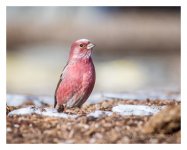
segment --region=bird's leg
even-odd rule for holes
[[[65,111],[65,109],[64,105],[57,105],[57,110],[60,114],[61,113]]]

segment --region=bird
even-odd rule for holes
[[[79,39],[72,43],[70,50],[68,61],[63,70],[56,88],[54,98],[54,108],[56,108],[58,112],[63,112],[67,108],[77,108],[75,107],[81,108],[81,107],[86,101],[90,95],[94,87],[96,78],[96,74],[94,64],[91,56],[92,54],[93,47],[95,47],[96,46],[87,39]]]

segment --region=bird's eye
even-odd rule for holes
[[[80,44],[80,47],[83,47],[83,44]]]

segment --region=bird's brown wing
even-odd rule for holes
[[[60,80],[58,82],[57,86],[55,90],[54,101],[54,109],[56,107],[57,103],[56,95],[57,93],[58,88],[60,84],[63,79],[63,73],[68,64],[68,62],[63,69],[62,74],[60,76]]]

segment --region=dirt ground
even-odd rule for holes
[[[100,103],[96,104],[92,104],[83,106],[81,110],[80,109],[66,110],[67,113],[72,114],[79,114],[79,117],[74,119],[70,118],[66,119],[65,118],[45,117],[37,114],[27,115],[17,116],[19,115],[9,116],[7,114],[7,143],[181,143],[180,120],[180,102],[172,100],[156,100],[152,101],[148,99],[143,101],[133,100],[124,100],[116,99],[114,100],[106,100]],[[140,104],[158,106],[168,106],[157,114],[153,116],[124,116],[114,113],[110,116],[105,116],[97,118],[86,116],[89,113],[95,110],[99,110],[110,111],[113,106],[118,104],[131,104],[135,105]],[[18,108],[7,106],[7,113]],[[20,107],[31,105],[31,103],[27,103]]]

